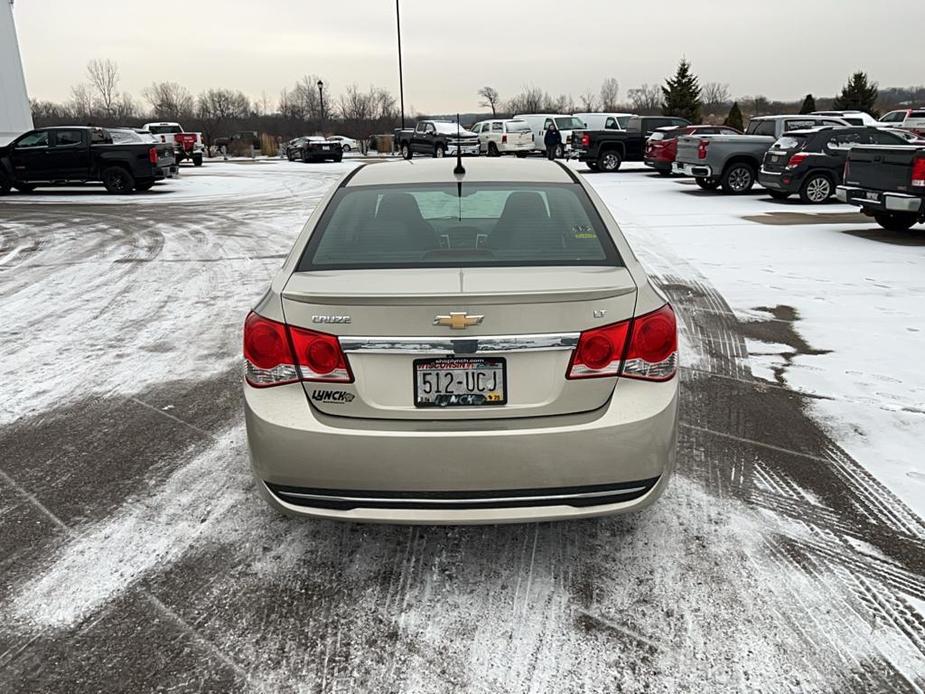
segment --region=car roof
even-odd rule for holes
[[[469,158],[463,161],[466,173],[462,178],[463,182],[566,183],[575,183],[572,173],[562,166],[543,159]],[[454,157],[436,158],[375,164],[362,166],[346,183],[346,187],[377,185],[440,183],[456,184],[460,179],[452,173],[456,164]]]

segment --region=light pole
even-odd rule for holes
[[[324,85],[323,81],[319,79],[317,86],[319,91],[320,105],[321,129],[323,134],[325,119],[324,101],[323,92]]]
[[[401,0],[396,0],[396,19],[397,27],[398,49],[398,62],[399,70],[400,92],[401,124],[401,128],[405,129],[405,110],[404,105],[403,82],[402,57],[401,40],[401,33],[400,10],[399,4]]]

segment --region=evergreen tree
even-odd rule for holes
[[[803,102],[800,112],[801,115],[810,114],[817,110],[816,103],[813,94],[807,94]]]
[[[724,121],[724,125],[734,128],[740,131],[744,131],[744,125],[742,113],[737,102],[734,102],[730,110],[728,115]]]
[[[674,77],[666,80],[666,86],[662,86],[663,100],[663,115],[685,118],[693,124],[698,124],[702,122],[701,113],[701,89],[696,76],[692,74],[690,64],[686,59],[682,59]]]
[[[878,84],[869,82],[869,78],[865,72],[859,71],[852,75],[849,81],[844,87],[840,95],[833,101],[833,109],[845,111],[850,110],[857,110],[865,112],[875,117],[878,115],[875,108],[879,93]]]

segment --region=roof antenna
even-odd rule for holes
[[[461,138],[460,117],[457,112],[457,164],[453,171],[454,175],[466,175],[466,170],[463,165],[462,160],[462,145]]]

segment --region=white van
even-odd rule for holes
[[[622,113],[576,113],[574,116],[583,121],[586,130],[626,130],[627,121],[636,114]]]
[[[563,143],[556,153],[557,158],[567,157],[571,152],[573,131],[585,129],[585,123],[575,116],[564,114],[520,114],[513,117],[517,120],[526,121],[529,125],[532,133],[534,149],[545,153],[544,139],[546,131],[551,123],[555,123],[561,134]]]

